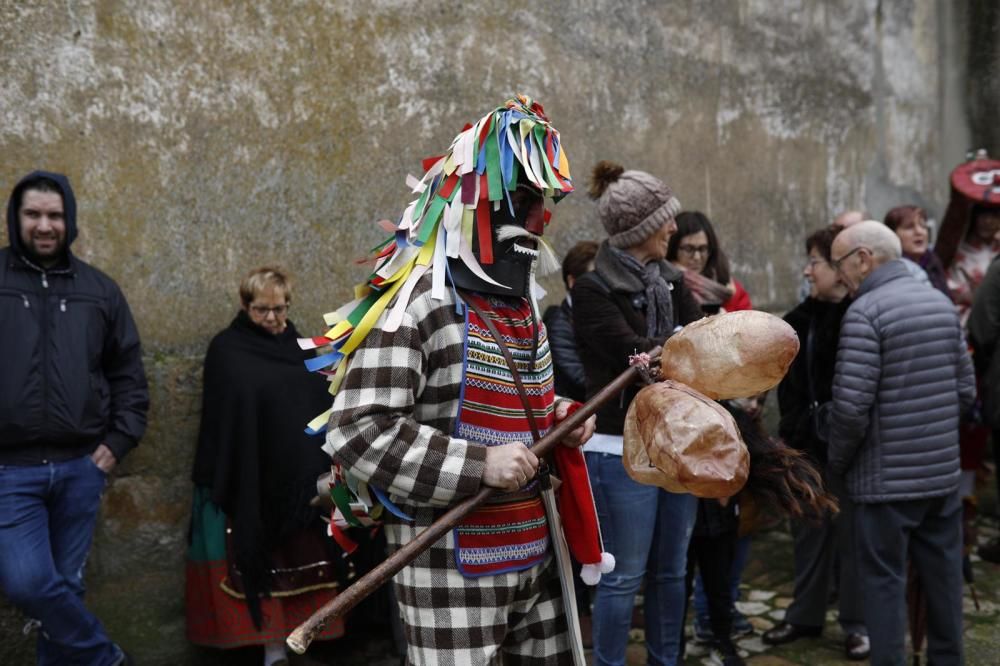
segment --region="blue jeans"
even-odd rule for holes
[[[627,476],[620,455],[589,452],[585,454],[603,538],[605,550],[615,555],[616,565],[614,572],[603,575],[595,593],[593,616],[593,662],[596,666],[623,665],[636,595],[645,577],[645,605],[647,664],[659,666],[673,666],[682,660],[679,655],[685,608],[686,555],[696,516],[697,499],[691,495],[670,493],[657,487],[639,484]]]
[[[119,663],[121,652],[109,639],[101,623],[84,605],[83,570],[91,543],[97,513],[107,477],[87,456],[69,461],[27,466],[0,466],[0,589],[12,603],[28,616],[41,622],[37,648],[37,664],[42,665],[71,664],[102,666]]]

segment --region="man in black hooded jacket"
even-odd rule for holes
[[[77,235],[75,198],[66,176],[37,170],[24,178],[12,191],[7,212],[9,246],[0,250],[0,347],[4,352],[3,370],[0,374],[0,589],[14,605],[40,624],[37,652],[37,664],[85,663],[102,666],[129,663],[122,650],[109,639],[100,621],[84,606],[82,571],[91,543],[96,516],[109,471],[137,444],[144,431],[149,400],[137,329],[122,292],[110,278],[73,255],[69,247]]]

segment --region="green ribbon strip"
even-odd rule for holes
[[[353,527],[363,527],[363,525],[353,514],[350,504],[351,497],[347,488],[342,482],[331,486],[330,493],[331,497],[349,525]]]

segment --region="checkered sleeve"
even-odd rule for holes
[[[413,504],[446,506],[479,490],[485,465],[486,446],[448,435],[453,431],[461,393],[465,329],[464,317],[456,314],[453,300],[435,301],[426,290],[413,297],[397,331],[384,332],[380,322],[352,356],[345,378],[335,399],[324,449],[357,478],[389,492],[394,499]]]

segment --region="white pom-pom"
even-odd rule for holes
[[[601,561],[599,565],[599,569],[601,573],[609,573],[613,571],[616,565],[616,561],[614,557],[611,553],[603,552],[601,555]]]
[[[593,586],[597,585],[601,577],[600,564],[584,564],[581,568],[580,576],[582,581],[589,586]]]
[[[598,584],[602,575],[613,571],[617,562],[611,553],[603,552],[601,555],[601,559],[598,563],[584,564],[581,567],[580,578],[586,585],[593,586]]]

